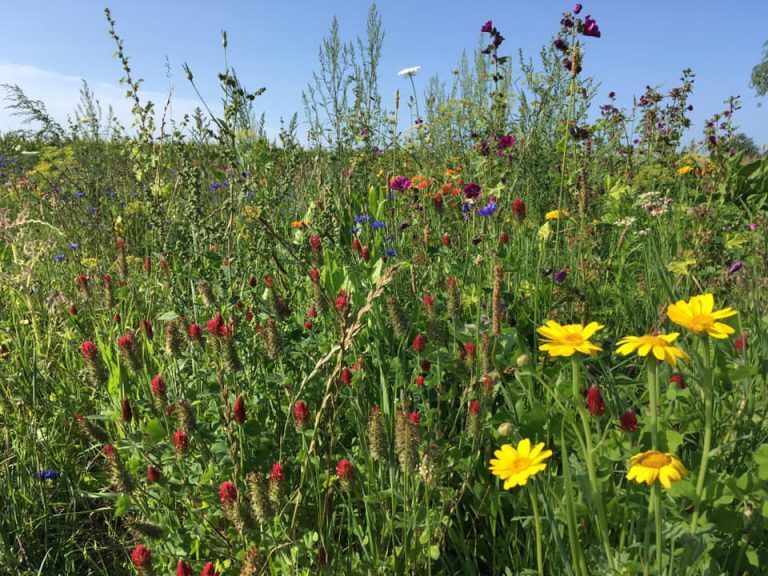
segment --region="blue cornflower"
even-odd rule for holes
[[[80,199],[78,198],[83,198],[85,196],[84,192],[77,192],[74,196],[74,197]]]
[[[58,479],[58,474],[55,470],[51,469],[46,469],[48,470],[43,470],[39,471],[37,475],[40,481],[52,481]]]
[[[396,256],[396,252],[392,249],[391,248],[387,248],[385,251],[385,252],[388,257],[392,257]]]
[[[209,185],[209,191],[213,192],[214,191],[221,187],[221,184],[217,182],[213,183],[214,184]]]
[[[94,215],[97,211],[97,207],[93,206],[89,208],[89,209],[90,214]]]
[[[473,204],[471,204],[467,202],[463,202],[461,208],[460,207],[461,212],[466,214],[467,213],[473,208]]]
[[[376,230],[379,229],[386,227],[386,223],[382,221],[376,220],[374,220],[371,224],[372,229]]]
[[[108,195],[109,200],[110,199],[112,199],[116,198],[116,193],[112,192]]]
[[[64,260],[65,256],[63,253],[58,253],[52,258],[57,262],[61,262]]]
[[[355,217],[354,222],[356,225],[362,223],[368,222],[370,218],[370,216],[366,214],[362,214],[362,215]]]
[[[352,234],[357,234],[359,231],[359,227],[352,227],[351,226],[350,231]]]
[[[491,202],[478,210],[478,214],[484,217],[488,217],[492,215],[497,209],[497,203]]]
[[[75,250],[79,249],[80,246],[79,243],[75,242],[69,244],[69,248],[73,250]]]

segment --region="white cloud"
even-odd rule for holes
[[[62,74],[27,65],[0,62],[0,84],[18,85],[30,99],[43,101],[50,115],[63,126],[67,126],[67,117],[73,117],[80,99],[81,78]],[[126,89],[120,85],[98,81],[92,82],[86,78],[95,98],[99,101],[102,109],[102,118],[106,118],[108,109],[111,104],[115,116],[126,129],[130,129],[133,121],[131,115],[132,102],[125,97]],[[191,114],[201,103],[194,99],[178,98],[174,96],[169,111],[172,118],[178,123],[185,114]],[[12,115],[12,111],[5,108],[8,102],[0,99],[0,133],[22,128],[21,119]],[[156,114],[160,115],[168,96],[167,92],[147,90],[140,90],[140,97],[143,103],[150,99],[155,104]],[[4,92],[0,96],[5,97]]]

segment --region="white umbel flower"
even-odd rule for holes
[[[401,76],[406,77],[410,77],[414,75],[418,72],[420,71],[421,67],[419,66],[414,66],[412,67],[406,68],[398,72],[398,75]]]

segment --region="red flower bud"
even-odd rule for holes
[[[166,384],[164,380],[161,375],[157,375],[151,380],[151,385],[152,391],[155,396],[163,396],[167,393],[167,388]]]
[[[218,491],[222,505],[226,507],[236,502],[237,498],[237,490],[233,482],[228,481],[224,481],[220,486]]]
[[[352,479],[354,471],[351,463],[348,459],[344,458],[338,462],[336,469],[337,476],[341,482],[348,482]]]
[[[598,386],[593,384],[587,391],[586,402],[587,407],[592,416],[598,416],[604,414],[605,410],[605,404]]]
[[[301,427],[305,424],[309,417],[309,411],[307,406],[305,402],[301,401],[297,401],[294,407],[293,413],[295,422],[297,426]]]
[[[155,467],[150,465],[147,469],[147,478],[150,483],[154,483],[158,482],[161,476],[161,471]]]
[[[679,389],[685,389],[686,385],[685,384],[684,376],[680,373],[673,373],[670,377],[670,383],[675,383]]]
[[[240,395],[238,395],[235,401],[234,408],[234,418],[237,423],[241,423],[245,422],[246,418],[246,411],[244,398]]]
[[[741,333],[734,341],[734,346],[738,352],[742,352],[749,347],[748,338],[747,333]]]
[[[620,418],[620,424],[622,429],[626,432],[635,432],[638,428],[638,420],[636,414],[630,409],[626,409],[622,414]]]
[[[152,563],[152,558],[150,549],[143,545],[138,545],[133,549],[131,556],[133,562],[137,569],[142,572],[146,569],[151,569]]]
[[[417,334],[412,343],[412,347],[415,352],[420,353],[424,351],[426,342],[424,336],[421,334]]]

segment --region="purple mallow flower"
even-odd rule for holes
[[[566,280],[567,276],[567,271],[563,270],[557,272],[555,272],[553,276],[554,281],[559,284],[561,284]]]
[[[492,20],[488,20],[481,28],[481,32],[486,33],[491,33],[493,26]]]
[[[390,189],[397,191],[404,191],[408,190],[411,186],[411,180],[404,176],[396,176],[390,183]]]
[[[512,147],[515,143],[515,136],[507,134],[501,137],[498,142],[498,149],[504,149]]]
[[[467,199],[474,199],[478,197],[482,191],[481,186],[473,182],[468,182],[463,188],[463,193]]]

